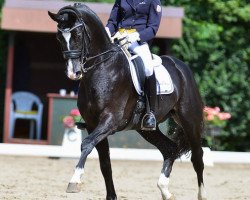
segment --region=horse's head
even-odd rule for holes
[[[85,61],[88,55],[89,45],[89,36],[88,32],[87,27],[82,18],[81,13],[78,8],[80,5],[75,3],[74,6],[66,6],[59,10],[57,14],[49,12],[48,13],[51,18],[58,23],[57,28],[57,38],[60,43],[62,50],[63,55],[65,60],[67,60],[67,75],[70,79],[75,80],[79,80],[82,76],[81,67]]]

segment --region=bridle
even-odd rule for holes
[[[85,68],[85,64],[91,60],[108,53],[111,52],[117,52],[117,48],[112,48],[106,51],[91,57],[89,56],[90,42],[90,36],[87,27],[85,23],[81,17],[81,13],[74,7],[70,6],[68,6],[63,8],[57,13],[60,15],[66,13],[72,13],[76,16],[78,21],[80,23],[76,25],[69,29],[62,29],[58,27],[56,29],[62,33],[70,33],[75,29],[79,27],[82,27],[82,32],[83,36],[82,41],[82,46],[80,50],[68,50],[62,51],[64,59],[75,59],[80,58],[80,66],[83,73],[86,73],[94,67],[99,64],[109,59],[112,55],[91,66],[87,68]]]
[[[65,13],[72,13],[76,16],[78,21],[79,21],[79,24],[78,24],[73,27],[69,29],[62,29],[58,27],[56,28],[62,33],[69,33],[73,31],[75,29],[79,27],[82,27],[82,32],[84,35],[83,39],[82,40],[82,46],[80,50],[68,50],[62,51],[64,59],[73,59],[80,58],[80,62],[83,63],[84,63],[89,54],[90,36],[88,30],[87,32],[87,27],[85,23],[80,16],[81,16],[81,14],[76,8],[71,6],[66,6],[68,7],[65,7],[60,10],[59,10],[58,14],[61,15]]]

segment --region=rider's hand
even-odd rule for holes
[[[140,41],[140,36],[138,32],[133,32],[135,33],[128,34],[128,42],[130,42],[131,43],[136,41]]]

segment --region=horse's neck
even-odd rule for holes
[[[96,33],[91,36],[92,37],[91,42],[91,52],[89,53],[94,54],[96,54],[101,53],[111,48],[112,45],[108,37],[105,36],[107,35],[103,35],[97,34]],[[105,34],[105,33],[100,32],[100,33]]]

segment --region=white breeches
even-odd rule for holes
[[[147,43],[143,43],[142,45],[139,45],[138,42],[132,42],[128,47],[129,50],[138,55],[141,57],[145,67],[145,75],[147,76],[151,76],[153,73],[153,69],[152,56],[149,47]]]

